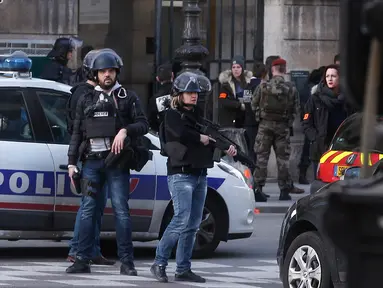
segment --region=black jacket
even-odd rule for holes
[[[88,80],[86,76],[82,67],[79,67],[72,75],[70,78],[70,82],[72,86],[77,85],[81,83],[86,82]]]
[[[85,95],[92,92],[93,91],[95,87],[92,85],[85,82],[86,83],[82,83],[78,84],[71,89],[71,93],[72,93],[68,101],[68,108],[67,112],[69,117],[72,122],[72,126],[74,123],[74,121],[76,117],[76,109],[78,102],[78,101],[82,95]],[[69,127],[69,124],[68,126],[68,132],[71,136],[73,132],[73,127]]]
[[[44,68],[40,78],[43,79],[59,82],[64,84],[71,85],[72,70],[55,60],[50,60],[50,62],[44,66]]]
[[[150,98],[148,105],[148,118],[149,124],[151,129],[157,132],[158,132],[159,128],[159,126],[164,119],[164,111],[159,113],[157,108],[156,101],[157,98],[165,95],[169,95],[171,92],[172,87],[172,83],[168,82],[160,86],[159,90],[158,91],[155,95]]]
[[[121,98],[117,97],[120,88],[119,88],[112,92],[117,102],[120,116],[125,124],[125,126],[118,118],[116,122],[116,135],[121,128],[126,128],[128,136],[132,138],[132,143],[134,143],[134,139],[147,133],[149,129],[149,125],[146,117],[141,108],[140,100],[139,99],[135,92],[127,90],[127,98]],[[76,117],[74,123],[73,132],[68,151],[68,165],[76,165],[81,155],[79,155],[79,148],[81,144],[86,138],[84,109],[94,104],[95,90],[81,96],[78,102],[76,110]]]
[[[219,109],[219,124],[223,127],[229,127],[242,128],[245,126],[250,126],[257,125],[254,113],[251,108],[251,97],[250,102],[245,104],[245,111],[241,110],[241,103],[239,99],[236,94],[235,85],[231,70],[221,72],[219,76],[219,81],[221,85],[221,89],[219,95],[218,101]],[[250,91],[251,96],[255,89],[259,82],[255,77],[254,79],[252,72],[245,70],[244,73],[246,83],[244,88],[242,89]]]
[[[190,110],[180,108],[176,110],[172,109],[168,109],[165,115],[165,135],[167,146],[169,142],[182,144],[186,151],[181,157],[181,159],[168,154],[167,169],[168,167],[168,175],[182,173],[193,174],[194,170],[198,173],[204,169],[211,168],[214,166],[213,157],[215,148],[210,145],[204,146],[200,141],[200,135],[196,130],[192,128],[193,124],[187,117],[182,117],[183,112],[189,117],[201,123],[202,119],[201,120],[202,111],[198,108]],[[182,167],[187,168],[183,171]]]
[[[320,83],[313,87],[311,92],[312,94],[306,103],[304,108],[303,125],[304,132],[311,144],[310,147],[310,156],[311,160],[317,162],[328,148],[334,134],[328,131],[330,113],[337,114],[339,118],[339,122],[341,122],[354,112],[348,109],[345,101],[341,95],[337,98],[333,96],[327,87],[322,83]]]

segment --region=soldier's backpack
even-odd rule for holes
[[[294,97],[296,96],[292,92],[293,87],[291,83],[285,82],[269,82],[261,84],[261,96],[259,104],[260,112],[260,118],[265,120],[276,121],[286,121],[290,116],[292,108],[294,105]]]

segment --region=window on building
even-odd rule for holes
[[[0,89],[0,140],[15,141],[25,141],[29,142],[34,140],[30,118],[21,92],[12,90],[6,90]]]

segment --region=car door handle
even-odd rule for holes
[[[66,165],[61,164],[60,166],[59,164],[59,168],[62,170],[68,170],[68,166]]]

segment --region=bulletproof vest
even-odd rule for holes
[[[116,134],[116,122],[117,116],[116,105],[113,98],[101,92],[95,91],[95,93],[93,96],[93,104],[85,109],[84,113],[85,115],[85,126],[87,139],[94,138],[103,138],[114,137]]]
[[[261,85],[261,97],[259,105],[260,111],[260,119],[268,120],[273,121],[287,121],[292,115],[291,107],[294,105],[294,101],[293,97],[295,96],[292,92],[292,86],[287,82],[285,82],[281,79],[277,79],[273,78],[272,80],[268,82]]]

